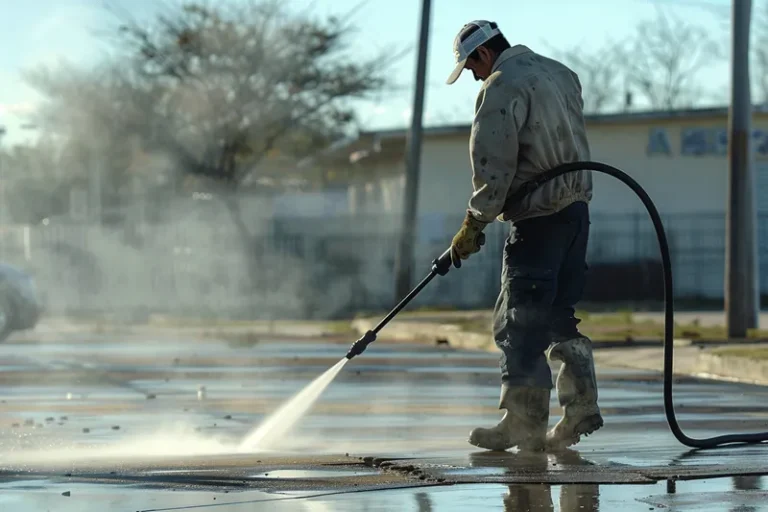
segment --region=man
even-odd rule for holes
[[[584,121],[580,81],[575,73],[557,61],[538,55],[522,44],[511,47],[495,23],[477,20],[464,26],[453,42],[456,66],[446,83],[453,84],[465,68],[471,71],[475,80],[483,82],[476,100],[470,143],[473,190],[464,222],[452,242],[453,264],[458,266],[483,245],[485,226],[497,219],[511,223],[510,234],[505,243],[502,270],[502,287],[495,307],[493,327],[495,341],[502,353],[500,362],[502,386],[499,408],[506,410],[502,420],[493,428],[475,428],[470,434],[469,443],[485,449],[504,450],[514,447],[525,450],[561,449],[575,444],[604,424],[598,404],[591,340],[578,331],[574,308],[581,298],[585,282],[589,216],[588,205],[592,196],[591,171],[569,173],[548,182],[521,199],[512,196],[528,179],[564,163],[591,159]],[[557,380],[557,395],[564,412],[561,421],[547,433],[552,377],[547,358],[563,362]]]

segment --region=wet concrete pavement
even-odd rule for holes
[[[344,355],[351,339],[297,340],[264,337],[249,344],[169,336],[101,336],[69,333],[35,341],[0,345],[0,510],[30,511],[163,510],[373,510],[559,510],[563,512],[593,510],[768,511],[768,450],[768,446],[731,447],[693,453],[673,437],[664,419],[659,373],[599,368],[600,398],[607,426],[566,453],[534,455],[485,453],[466,443],[467,433],[477,425],[489,426],[498,421],[498,366],[495,354],[458,352],[451,349],[378,342],[348,364],[296,429],[269,452],[248,453],[238,443],[269,414]],[[768,430],[768,388],[683,378],[675,387],[679,421],[688,435],[702,437],[724,433]],[[553,395],[551,423],[561,414]]]

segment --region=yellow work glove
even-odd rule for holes
[[[483,232],[488,223],[475,219],[468,211],[464,220],[459,230],[452,240],[451,251],[451,257],[453,265],[459,269],[461,265],[461,260],[468,259],[471,254],[477,253],[484,244],[485,240],[485,236]]]

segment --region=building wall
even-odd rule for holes
[[[645,188],[661,213],[673,253],[676,292],[685,296],[722,297],[728,161],[727,154],[727,116],[708,117],[592,123],[588,127],[593,160],[611,164],[626,172]],[[468,150],[469,129],[465,132],[446,135],[424,134],[419,195],[419,222],[418,231],[420,264],[427,264],[429,258],[449,241],[459,224],[472,189]],[[591,207],[593,220],[589,259],[591,265],[617,265],[658,260],[658,245],[644,206],[631,190],[612,177],[594,173],[594,197]],[[756,199],[761,215],[758,230],[762,291],[768,294],[768,115],[756,113],[753,120],[753,143]],[[490,231],[500,244],[505,234],[503,225],[493,225]],[[392,173],[402,172],[404,166],[402,160],[389,163]]]
[[[728,161],[727,154],[727,117],[696,120],[637,123],[621,125],[590,127],[589,136],[593,151],[593,159],[614,165],[628,173],[644,187],[663,214],[724,213],[726,204]],[[593,208],[596,212],[615,213],[644,212],[642,204],[621,184],[609,176],[595,177],[595,197]],[[768,120],[761,116],[753,125],[753,149],[757,182],[764,182],[768,152],[766,137],[768,130]]]
[[[684,121],[639,122],[592,125],[588,127],[593,160],[616,166],[630,175],[647,190],[660,212],[668,214],[691,213],[724,213],[726,202],[728,159],[726,152],[727,146],[716,144],[717,130],[727,130],[727,117]],[[419,206],[421,213],[441,213],[450,214],[464,210],[471,191],[471,172],[468,153],[468,133],[449,136],[425,136],[422,154]],[[629,213],[644,213],[644,207],[631,191],[612,177],[595,173],[595,195],[591,210],[598,214]],[[753,127],[756,134],[753,144],[755,155],[755,170],[766,193],[761,194],[763,207],[768,212],[768,184],[764,178],[768,169],[768,116],[756,117]],[[710,149],[699,143],[703,135],[710,139]],[[649,152],[650,145],[654,152]]]

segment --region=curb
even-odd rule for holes
[[[454,324],[410,321],[406,323],[391,322],[387,325],[385,338],[399,341],[438,345],[446,344],[451,347],[466,350],[474,350],[489,351],[496,348],[491,336],[485,334],[465,332]],[[378,320],[358,319],[351,322],[352,329],[362,336],[368,331],[373,329],[378,322]]]
[[[761,385],[768,385],[768,361],[736,356],[725,356],[709,353],[700,353],[696,362],[694,375],[709,378]]]
[[[138,336],[188,336],[192,338],[201,338],[263,336],[306,338],[323,338],[336,337],[346,334],[322,322],[264,321],[241,325],[197,325],[183,326],[156,324],[142,325],[98,323],[69,323],[49,321],[40,323],[32,329],[14,332],[11,338],[12,342],[34,342],[47,337],[55,338],[64,334]]]

